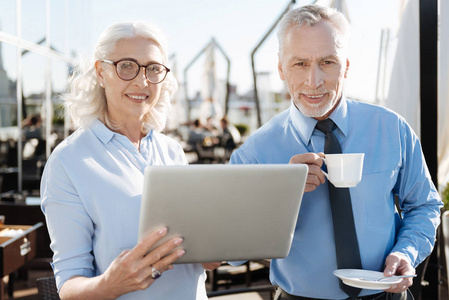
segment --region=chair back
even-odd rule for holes
[[[37,280],[38,296],[38,300],[60,300],[57,290],[55,279],[53,276],[52,277],[48,277],[38,278]]]

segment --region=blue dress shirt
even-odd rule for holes
[[[51,240],[51,247],[54,253],[53,266],[58,288],[67,280],[75,275],[91,277],[104,273],[113,260],[124,250],[133,248],[137,243],[137,238],[141,197],[143,189],[143,174],[146,166],[155,165],[187,164],[184,152],[177,142],[160,133],[152,132],[142,139],[139,152],[127,137],[109,130],[104,124],[97,120],[90,128],[78,130],[64,141],[54,150],[46,164],[41,184],[42,209],[45,215]],[[166,271],[159,279],[147,289],[123,295],[120,299],[170,299],[174,300],[185,299],[207,299],[205,287],[206,275],[201,264],[175,265],[173,270]]]
[[[385,260],[389,253],[397,251],[406,255],[415,267],[431,253],[435,239],[435,231],[440,222],[439,215],[442,204],[439,195],[432,182],[426,165],[418,138],[403,118],[390,110],[377,106],[355,101],[342,99],[330,117],[339,127],[334,131],[341,145],[343,153],[365,153],[362,181],[350,191],[363,268],[367,270],[383,271]],[[300,210],[290,253],[286,258],[272,260],[270,274],[271,283],[279,286],[290,294],[313,298],[344,299],[348,296],[340,290],[337,277],[332,272],[337,269],[331,211],[326,180],[315,191],[305,193]],[[292,103],[291,108],[276,116],[252,135],[247,140],[231,157],[231,164],[287,164],[293,155],[312,152],[323,152],[325,135],[314,128],[317,122],[314,118],[305,117]],[[399,197],[400,207],[404,210],[402,222],[398,217],[394,202],[395,194]],[[379,292],[370,290],[362,290],[361,296]]]

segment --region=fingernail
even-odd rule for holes
[[[178,257],[180,257],[184,255],[185,254],[185,250],[179,250],[177,253]]]
[[[183,240],[182,238],[178,238],[174,240],[174,244],[177,245],[181,244]]]
[[[160,229],[159,232],[160,235],[165,235],[166,234],[168,229],[166,228],[168,227],[164,227]]]

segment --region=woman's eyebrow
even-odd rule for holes
[[[140,63],[137,59],[129,57],[123,57],[125,58],[120,58],[116,60],[116,62],[119,61],[128,60],[133,61],[139,64],[143,65],[147,65],[155,63],[159,64],[163,64],[162,63],[155,60],[150,60],[145,62],[147,63]]]

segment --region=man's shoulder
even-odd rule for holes
[[[362,101],[358,100],[353,100],[347,99],[348,109],[350,113],[354,113],[367,116],[367,118],[372,117],[378,117],[398,119],[404,119],[398,113],[386,107],[375,104]]]
[[[273,147],[277,147],[283,142],[281,142],[285,137],[286,127],[290,123],[288,110],[277,115],[258,129],[248,137],[244,143],[235,151],[233,155],[243,157],[252,162],[254,160],[259,161],[260,157],[265,157],[268,153],[273,153]]]
[[[279,138],[284,130],[286,125],[288,124],[289,117],[288,110],[283,112],[282,112],[275,116],[269,121],[256,130],[246,141],[259,142],[263,142],[267,139],[272,139]]]

